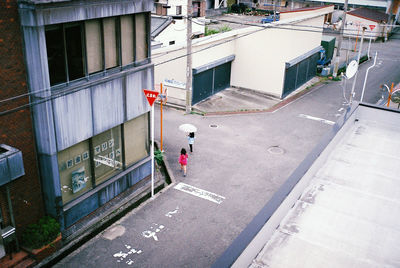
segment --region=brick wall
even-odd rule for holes
[[[35,222],[44,215],[44,210],[39,175],[36,158],[31,117],[29,107],[21,110],[4,115],[0,115],[0,142],[9,145],[22,151],[25,171],[25,175],[9,184],[11,194],[11,198],[18,237],[28,224]],[[22,40],[19,17],[17,6],[17,0],[0,0],[0,100],[1,100],[27,93],[26,74],[23,55]],[[15,108],[28,103],[28,97],[23,97],[12,101],[8,101],[0,104],[0,112]],[[9,213],[6,203],[6,196],[5,185],[0,188],[0,206],[3,210],[3,214],[6,224],[10,224],[8,215]]]

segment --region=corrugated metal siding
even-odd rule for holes
[[[97,86],[92,88],[93,116],[93,129],[94,135],[101,133],[124,122],[124,103],[122,89],[122,78],[111,81]]]
[[[282,94],[282,98],[286,96],[302,85],[308,81],[316,75],[317,68],[318,52],[317,52],[297,63],[293,65],[287,63],[285,73],[284,88]]]
[[[50,155],[57,152],[56,145],[56,141],[54,133],[54,129],[52,108],[51,102],[44,102],[46,103],[37,104],[33,106],[33,117],[35,134],[38,153],[46,154]]]
[[[65,3],[55,4],[57,3],[43,4],[37,6],[34,4],[19,3],[22,25],[27,26],[41,26],[75,21],[86,20],[104,17],[116,16],[144,12],[151,12],[154,6],[154,2],[150,0],[137,0],[133,1],[129,0],[122,0],[118,1],[101,1],[101,3],[92,3],[96,1],[70,1],[67,6]]]
[[[93,136],[93,128],[90,89],[83,89],[75,93],[53,99],[54,119],[58,151],[63,150],[77,143],[87,139]]]
[[[99,200],[97,195],[95,194],[82,201],[72,208],[64,212],[64,216],[65,226],[67,227],[71,225],[76,222],[83,217],[86,216],[99,207]]]
[[[148,104],[143,92],[143,89],[153,89],[152,82],[152,70],[147,69],[142,71],[131,74],[126,77],[126,112],[127,120],[133,119],[142,114],[146,112],[150,111],[150,107]]]

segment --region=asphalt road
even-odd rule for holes
[[[331,82],[315,87],[306,94],[274,112],[205,117],[193,114],[186,115],[181,111],[170,108],[164,109],[164,151],[177,183],[164,190],[153,200],[147,202],[131,212],[58,263],[57,267],[209,267],[222,253],[265,204],[284,181],[319,141],[323,135],[329,131],[333,124],[343,113],[347,105],[343,97],[341,82]],[[379,66],[370,71],[365,101],[375,104],[381,97],[380,83],[400,82],[400,68],[397,67],[400,60],[400,40],[394,40],[389,42],[373,44],[373,50],[378,50]],[[185,135],[177,129],[181,123],[192,123],[198,127],[194,149],[194,153],[189,155],[188,176],[183,178],[177,163],[180,149],[188,147]],[[373,62],[361,65],[356,88],[355,100],[359,99],[366,68]],[[160,140],[159,127],[159,111],[157,107],[156,112],[156,138]],[[179,189],[173,188],[181,182],[188,184]],[[345,91],[348,96],[350,80]],[[182,191],[190,189],[192,194]]]

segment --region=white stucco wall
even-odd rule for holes
[[[324,18],[324,14],[316,17],[298,19],[294,25],[278,25],[286,21],[277,22],[278,27],[272,29],[271,25],[264,29],[253,26],[193,40],[193,51],[205,50],[192,55],[193,68],[198,67],[235,54],[235,59],[232,63],[231,74],[231,86],[254,90],[278,97],[282,97],[285,67],[285,63],[304,54],[320,45]],[[166,80],[174,81],[177,86],[167,85],[168,91],[168,96],[182,101],[186,98],[184,88],[186,81],[186,56],[160,65],[160,63],[186,54],[186,47],[182,45],[169,46],[171,47],[157,49],[152,51],[152,59],[155,64],[155,85]],[[322,31],[302,31],[298,29],[308,29],[300,26],[317,26]],[[248,36],[237,38],[244,35]]]
[[[156,36],[155,40],[161,42],[163,47],[164,46],[169,46],[170,41],[175,41],[175,44],[185,43],[186,45],[187,23],[186,25],[187,20],[175,20],[175,23],[172,23],[158,35]],[[196,34],[204,34],[205,30],[204,22],[199,21],[199,20],[194,18],[193,21],[196,23],[192,23],[192,33]]]
[[[358,36],[358,38],[360,38],[362,33],[362,28],[363,26],[367,27],[366,31],[365,32],[364,38],[368,39],[373,38],[371,39],[375,40],[379,37],[383,37],[384,26],[376,22],[348,14],[346,16],[346,27],[344,31],[344,36],[355,38]],[[369,25],[375,25],[375,28],[371,31]]]
[[[302,55],[320,45],[322,36],[322,32],[316,32],[292,30],[288,30],[288,28],[299,29],[305,29],[298,26],[283,26],[287,29],[268,29],[237,40],[236,49],[236,58],[232,65],[232,75],[231,83],[233,86],[251,89],[276,96],[281,97],[283,88],[285,68],[285,63],[297,57]],[[317,25],[322,27],[323,23],[323,17],[319,17],[295,24],[297,25]]]

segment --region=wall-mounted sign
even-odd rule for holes
[[[186,89],[186,83],[184,82],[177,81],[173,79],[164,79],[163,85],[166,86],[170,86],[179,88],[184,89]]]

